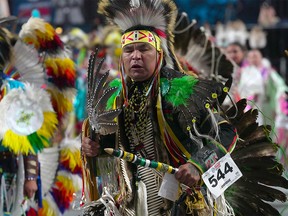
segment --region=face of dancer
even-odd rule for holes
[[[149,79],[153,74],[155,70],[157,62],[157,58],[159,58],[159,56],[155,48],[151,45],[148,43],[141,42],[137,43],[129,44],[125,46],[124,45],[122,52],[122,56],[125,72],[132,80],[137,81],[144,81]]]
[[[242,48],[236,45],[229,45],[226,49],[226,54],[228,58],[234,61],[237,65],[241,65],[241,64],[245,57],[245,53],[244,50],[240,49]]]
[[[259,50],[252,50],[248,52],[247,59],[250,64],[253,65],[257,67],[261,67],[262,65],[262,55]]]

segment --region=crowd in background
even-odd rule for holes
[[[262,27],[272,25],[276,23],[278,19],[272,8],[264,7],[259,16],[259,25],[253,26],[249,32],[244,22],[237,20],[226,24],[218,23],[213,30],[206,26],[205,30],[209,39],[215,43],[229,59],[233,61],[236,67],[233,73],[233,84],[230,93],[233,100],[232,101],[236,102],[242,98],[247,98],[249,101],[249,106],[257,108],[261,111],[258,118],[259,124],[271,124],[275,135],[275,142],[279,143],[282,148],[279,152],[279,159],[287,166],[286,156],[288,153],[288,87],[282,74],[274,68],[268,56],[264,56],[263,50],[267,45],[266,34]],[[64,29],[64,32],[59,32],[59,36],[69,51],[69,54],[75,65],[76,74],[75,83],[76,94],[73,98],[73,109],[65,115],[62,125],[58,129],[54,136],[52,145],[56,146],[68,142],[67,139],[79,139],[82,123],[87,116],[86,108],[87,80],[87,69],[89,64],[88,60],[92,51],[98,50],[98,57],[105,57],[104,68],[110,71],[111,77],[119,77],[118,66],[118,61],[120,54],[120,46],[121,36],[120,31],[116,28],[111,26],[99,24],[96,29],[91,32],[86,32],[79,28]],[[71,173],[81,175],[76,163]],[[224,102],[227,107],[231,105],[231,100]],[[283,47],[284,54],[287,47]],[[79,179],[77,179],[78,183],[79,187]],[[64,213],[62,210],[59,212]]]

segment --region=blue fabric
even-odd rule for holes
[[[77,90],[77,94],[74,101],[74,108],[76,117],[79,121],[83,121],[87,116],[86,107],[86,103],[87,91],[85,79],[81,76],[79,76],[76,81],[76,86],[75,86]]]
[[[188,15],[190,19],[196,19],[199,24],[201,25],[207,23],[211,24],[215,24],[219,21],[224,22],[235,19],[236,13],[237,8],[236,7],[237,0],[175,0],[175,2],[180,12],[186,12]]]

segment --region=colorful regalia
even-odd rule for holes
[[[154,73],[147,81],[137,82],[126,76],[121,57],[119,65],[121,78],[108,81],[109,72],[102,71],[103,60],[96,59],[97,53],[92,54],[89,61],[88,76],[88,93],[87,104],[88,118],[83,124],[82,137],[99,138],[102,149],[109,147],[131,152],[139,157],[159,161],[177,168],[186,163],[192,163],[200,173],[204,173],[221,158],[229,153],[244,175],[217,198],[215,199],[202,181],[188,190],[179,185],[176,201],[167,199],[157,195],[164,175],[156,170],[112,158],[103,153],[96,158],[87,157],[82,152],[82,159],[84,167],[84,187],[82,203],[80,205],[86,215],[252,215],[279,215],[278,211],[263,201],[286,200],[286,195],[279,190],[270,188],[270,185],[287,188],[288,181],[282,177],[283,165],[274,160],[278,145],[272,142],[268,135],[272,129],[268,126],[260,126],[255,122],[259,111],[255,110],[244,111],[247,104],[245,98],[224,112],[221,105],[230,90],[233,65],[219,49],[209,40],[202,29],[195,26],[188,33],[189,46],[188,51],[191,57],[188,62],[196,72],[189,75],[183,70],[175,54],[174,47],[174,31],[177,12],[175,4],[168,0],[151,0],[139,1],[135,0],[115,1],[102,0],[99,4],[99,11],[122,30],[122,49],[126,44],[141,42],[150,43],[160,54]]]
[[[23,25],[19,35],[15,35],[0,25],[0,63],[1,81],[0,120],[1,124],[0,137],[1,142],[0,153],[1,186],[0,215],[6,214],[19,215],[43,215],[48,216],[64,214],[71,206],[73,198],[73,194],[80,190],[81,160],[80,162],[79,140],[70,138],[67,142],[67,138],[56,144],[60,146],[51,147],[51,139],[57,136],[56,131],[62,130],[63,119],[72,108],[74,93],[75,72],[74,63],[70,58],[63,43],[50,24],[39,18],[31,17],[27,23]],[[24,198],[23,187],[27,181],[36,181],[38,189],[35,195],[35,200]],[[8,22],[12,18],[7,18]]]
[[[57,118],[52,106],[49,95],[42,87],[45,83],[43,68],[36,50],[32,47],[27,45],[7,29],[0,27],[1,53],[1,64],[0,68],[1,76],[1,92],[0,111],[1,109],[0,121],[2,126],[0,133],[2,157],[4,166],[9,161],[12,165],[10,171],[3,166],[3,172],[1,175],[1,213],[17,215],[21,215],[25,213],[23,188],[27,181],[36,181],[38,188],[42,186],[39,180],[39,166],[37,158],[37,154],[45,148],[49,146],[49,140],[53,134],[58,122]],[[37,193],[35,197],[41,199],[41,194]],[[11,19],[7,18],[8,22]],[[10,178],[11,181],[6,181]]]

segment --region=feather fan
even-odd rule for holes
[[[107,79],[109,75],[109,71],[108,71],[101,75],[100,73],[103,62],[103,60],[97,63],[96,55],[97,57],[97,52],[91,54],[89,61],[88,74],[88,85],[87,106],[87,110],[90,124],[95,132],[103,135],[110,134],[116,132],[117,126],[116,122],[114,120],[119,114],[121,111],[121,109],[105,110],[107,103],[109,99],[118,89],[117,87],[110,87],[107,83]],[[97,64],[95,71],[95,64]]]

